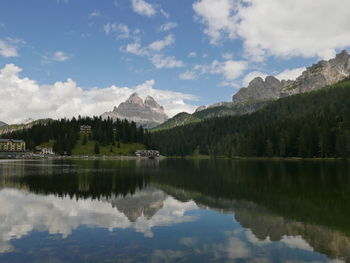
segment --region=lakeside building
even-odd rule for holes
[[[35,152],[39,154],[46,155],[53,155],[56,153],[54,153],[52,148],[50,147],[37,147],[39,146],[35,147]]]
[[[24,140],[5,139],[0,139],[0,152],[24,152],[26,149],[26,145]]]
[[[160,156],[160,152],[156,150],[139,150],[135,151],[135,156],[140,157],[158,157]]]
[[[86,134],[92,133],[91,132],[91,126],[89,125],[81,125],[80,128],[80,132]]]

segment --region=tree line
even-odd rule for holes
[[[100,145],[102,146],[113,145],[120,143],[140,143],[144,144],[147,142],[148,134],[142,127],[138,127],[135,122],[130,122],[127,120],[119,120],[114,121],[110,118],[106,119],[102,119],[101,117],[83,117],[79,116],[78,118],[67,119],[65,118],[58,120],[51,120],[37,123],[28,129],[18,130],[1,136],[4,138],[15,139],[23,139],[26,143],[27,149],[32,150],[37,146],[50,141],[54,141],[53,150],[57,153],[70,155],[78,140],[83,136],[83,144],[90,140],[95,141],[97,146]],[[80,125],[87,125],[91,126],[91,133],[84,134],[80,132]]]
[[[195,153],[218,156],[232,157],[236,156],[259,157],[342,157],[346,158],[350,157],[350,78],[317,91],[291,96],[272,102],[260,110],[251,114],[210,119],[205,121],[171,129],[152,133],[149,147],[156,148],[166,155],[180,156],[191,155]]]

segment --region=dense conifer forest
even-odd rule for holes
[[[96,149],[100,146],[114,145],[120,143],[140,143],[144,144],[146,141],[147,134],[142,127],[137,127],[135,122],[130,122],[126,120],[118,120],[114,122],[110,119],[104,120],[99,117],[79,117],[78,118],[55,120],[51,120],[47,122],[39,123],[28,129],[19,130],[11,133],[2,135],[3,138],[18,139],[23,139],[26,143],[27,149],[32,150],[39,145],[50,141],[54,141],[53,150],[57,153],[70,155],[72,150],[81,136],[85,143],[90,140],[96,141]],[[80,125],[87,125],[91,126],[91,133],[86,134],[80,133]]]
[[[172,129],[151,133],[150,138],[150,147],[160,150],[162,154],[172,156],[184,156],[196,153],[208,155],[234,157],[234,156],[263,157],[350,157],[350,78],[333,85],[329,86],[320,90],[288,97],[275,101],[256,112],[247,115],[216,118]]]

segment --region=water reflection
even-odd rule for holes
[[[350,245],[348,216],[350,192],[347,163],[332,163],[205,161],[166,160],[161,162],[141,162],[81,161],[47,162],[40,161],[0,162],[0,262],[18,262],[20,258],[26,258],[26,262],[35,262],[39,258],[49,261],[64,262],[106,261],[151,262],[350,262]],[[45,242],[38,243],[37,232]],[[64,249],[66,257],[60,254],[60,249]]]

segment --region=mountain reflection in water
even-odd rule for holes
[[[147,262],[226,262],[230,261],[249,262],[350,262],[350,225],[347,217],[350,213],[349,162],[286,162],[206,160],[200,161],[180,160],[148,161],[0,161],[0,262],[19,262],[22,257],[28,262],[37,262],[39,258],[47,261],[64,262],[108,261]]]

